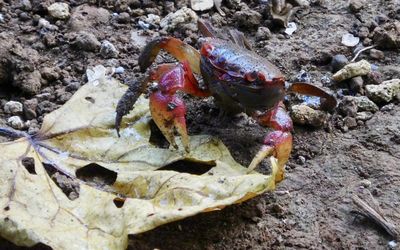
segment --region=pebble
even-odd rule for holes
[[[366,90],[366,95],[372,100],[377,103],[387,103],[389,102],[397,96],[400,92],[400,79],[393,79],[386,81],[382,82],[382,84],[378,85],[367,85],[365,86]]]
[[[114,69],[116,70],[114,71],[116,75],[117,74],[122,74],[126,71],[125,70],[122,66],[120,66]]]
[[[365,188],[367,188],[371,186],[372,182],[369,180],[365,179],[360,181],[360,185],[364,187]]]
[[[161,17],[157,15],[153,14],[148,14],[146,18],[145,17],[145,22],[146,22],[153,25],[159,25],[161,20]]]
[[[376,27],[373,32],[373,39],[374,43],[378,45],[378,48],[385,49],[396,49],[400,48],[400,21],[395,21],[393,22],[385,23],[384,25]]]
[[[50,31],[54,31],[58,30],[58,27],[54,25],[50,24],[50,22],[43,18],[40,18],[38,22],[38,28],[41,29],[46,29]]]
[[[43,67],[40,71],[42,78],[43,78],[49,81],[54,81],[59,79],[60,78],[60,74],[57,72],[55,68],[47,67]]]
[[[187,23],[196,23],[198,18],[197,14],[191,9],[186,7],[184,7],[173,13],[170,13],[166,16],[160,21],[160,27],[165,31],[171,31],[176,29],[179,25]]]
[[[350,0],[349,5],[350,10],[355,13],[360,11],[364,6],[366,3],[366,1],[364,0]]]
[[[353,117],[348,117],[350,116],[346,117],[345,117],[343,121],[345,126],[349,128],[350,129],[357,127],[357,122],[355,118]]]
[[[332,76],[333,79],[338,82],[352,78],[356,76],[358,76],[367,75],[371,70],[371,65],[368,61],[364,60],[360,60],[359,62],[356,62],[348,64],[341,69]]]
[[[98,40],[94,34],[83,31],[82,31],[78,33],[73,44],[76,48],[86,51],[90,51],[94,52],[98,51],[101,46],[101,44]]]
[[[101,45],[100,50],[100,54],[105,58],[115,58],[117,57],[119,53],[118,51],[112,43],[106,40],[104,40]]]
[[[6,113],[14,115],[21,114],[23,110],[23,106],[22,103],[15,101],[10,101],[6,103],[5,103],[3,108],[5,113]]]
[[[359,43],[360,39],[359,37],[356,37],[349,33],[347,33],[342,36],[342,38],[341,43],[346,46],[349,47],[353,47],[357,45]]]
[[[272,33],[269,28],[261,26],[257,29],[256,38],[257,41],[268,40],[272,38]]]
[[[293,120],[294,123],[302,125],[309,125],[315,127],[320,127],[324,125],[327,117],[327,115],[323,112],[319,110],[315,110],[303,104],[299,104],[301,105],[293,105],[291,108],[291,116]]]
[[[376,71],[372,71],[366,75],[365,83],[368,85],[369,84],[376,84],[374,85],[381,84],[383,82],[382,78],[383,78],[382,74],[380,72]]]
[[[32,5],[30,1],[31,0],[22,0],[20,1],[21,9],[27,11],[33,10],[32,9]]]
[[[22,120],[19,116],[13,116],[9,118],[8,117],[7,123],[9,126],[13,128],[18,130],[22,130],[25,126],[24,122]]]
[[[369,54],[372,59],[381,60],[383,60],[385,57],[384,52],[380,50],[375,49],[371,49]]]
[[[244,8],[240,11],[235,12],[235,13],[233,17],[237,24],[242,27],[247,28],[251,28],[258,27],[260,24],[262,20],[262,15],[258,12],[247,7],[248,8]]]
[[[191,8],[196,11],[202,11],[210,9],[214,6],[214,0],[191,0]]]
[[[360,96],[356,97],[352,97],[356,100],[356,102],[358,109],[357,111],[368,111],[374,113],[378,111],[379,109],[379,107],[372,101],[367,97],[365,96]]]
[[[60,20],[67,19],[68,19],[70,15],[69,9],[69,5],[66,3],[57,2],[52,4],[47,8],[47,9],[50,16],[56,19],[62,19]]]
[[[34,98],[33,99],[27,100],[25,101],[23,107],[24,105],[24,114],[26,119],[29,120],[33,119],[37,117],[36,110],[36,109],[38,105],[38,99]]]
[[[332,72],[336,72],[343,68],[348,62],[348,60],[345,55],[339,54],[333,57],[331,62]]]
[[[338,109],[340,113],[344,116],[346,116],[355,117],[357,113],[358,109],[357,101],[355,100],[353,96],[344,96],[338,106]]]
[[[129,23],[131,19],[129,13],[125,12],[120,13],[117,17],[117,22],[122,24],[126,24]]]
[[[396,249],[397,245],[397,242],[394,240],[388,242],[389,249]]]
[[[363,80],[361,76],[357,76],[357,77],[352,78],[349,83],[349,86],[352,91],[359,93],[363,93]]]
[[[356,119],[361,121],[365,121],[369,120],[373,117],[373,113],[372,112],[364,111],[362,112],[358,112],[356,116]]]

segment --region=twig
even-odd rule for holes
[[[370,219],[378,225],[382,227],[387,233],[393,237],[393,238],[398,239],[399,233],[396,227],[393,223],[389,221],[375,209],[373,208],[359,197],[357,195],[353,195],[352,199],[356,206],[361,210],[360,213]]]
[[[351,61],[349,62],[354,62],[361,53],[365,51],[373,48],[377,46],[376,45],[372,45],[367,47],[366,47],[358,51]]]

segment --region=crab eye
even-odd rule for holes
[[[250,82],[252,82],[256,80],[258,75],[257,72],[253,71],[253,72],[246,73],[245,75],[245,79]]]

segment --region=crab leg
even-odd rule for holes
[[[264,140],[264,144],[256,155],[253,159],[249,166],[249,171],[254,170],[261,161],[265,158],[269,156],[273,156],[277,158],[278,172],[276,182],[280,182],[284,177],[284,168],[289,158],[292,147],[292,136],[290,131],[293,129],[293,124],[291,119],[287,113],[284,106],[281,101],[276,107],[269,111],[263,114],[259,115],[255,115],[255,117],[261,125],[267,126],[273,128],[275,131],[268,133]]]
[[[292,92],[302,94],[304,95],[315,96],[322,98],[321,101],[321,108],[325,110],[332,110],[336,107],[337,103],[336,99],[330,94],[328,93],[324,90],[316,86],[312,85],[308,83],[298,82],[296,82],[291,85],[287,90],[288,93]]]
[[[194,77],[188,62],[184,61],[183,63],[176,64],[166,64],[161,66],[161,72],[156,68],[150,76],[151,79],[155,79],[159,78],[157,87],[150,96],[150,110],[154,121],[171,145],[177,148],[177,145],[175,141],[174,132],[175,129],[182,138],[182,143],[186,152],[189,152],[189,138],[187,132],[185,116],[186,114],[186,108],[184,102],[176,95],[176,91],[181,90],[192,95],[203,97],[209,96],[211,94],[207,90],[203,90],[198,87],[198,83]]]
[[[162,37],[151,41],[151,42],[146,45],[139,57],[139,65],[142,72],[144,72],[154,61],[158,54],[161,49],[164,49],[181,62],[188,61],[192,71],[197,74],[200,74],[200,54],[196,49],[180,40],[176,38],[170,37]]]

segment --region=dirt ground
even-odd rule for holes
[[[354,213],[356,208],[351,198],[354,193],[362,196],[369,191],[379,203],[384,215],[396,225],[400,226],[400,168],[400,109],[399,96],[387,103],[377,103],[379,110],[364,119],[358,117],[351,102],[334,110],[321,128],[296,125],[294,131],[294,149],[287,167],[287,176],[274,192],[264,194],[242,204],[232,206],[220,211],[200,214],[139,235],[130,236],[129,249],[383,249],[396,248],[394,239],[368,219]],[[77,0],[68,2],[71,15],[65,20],[57,20],[48,13],[47,9],[54,1],[0,1],[0,126],[8,126],[13,112],[6,112],[4,105],[11,100],[23,103],[24,111],[15,111],[22,119],[19,129],[33,133],[37,131],[45,115],[62,105],[85,81],[85,69],[100,64],[120,68],[116,77],[127,84],[139,77],[138,56],[141,47],[153,37],[170,34],[195,46],[199,36],[191,16],[187,14],[185,23],[174,25],[172,21],[161,29],[160,20],[170,13],[191,5],[184,1],[153,1],[149,0],[111,1]],[[292,18],[298,29],[291,35],[284,34],[284,28],[271,20],[267,1],[222,0],[223,17],[214,9],[196,13],[199,17],[209,20],[219,29],[237,28],[245,34],[255,51],[279,67],[289,81],[308,81],[335,92],[339,102],[346,96],[364,96],[365,85],[400,77],[400,0],[357,1],[337,0],[288,1],[296,5],[302,3]],[[203,100],[187,97],[189,134],[212,134],[223,140],[236,160],[247,166],[260,146],[268,130],[251,121],[244,114],[223,122],[218,119],[219,109],[211,99]],[[341,53],[350,60],[361,47],[379,44],[378,51],[364,51],[358,58],[369,60],[375,72],[364,77],[358,87],[351,82],[336,83],[332,81],[332,58]],[[376,29],[388,27],[397,23],[398,28],[394,44],[378,35]],[[348,32],[361,38],[361,45],[351,48],[341,44],[342,35]],[[23,249],[13,245],[0,239],[0,249]],[[268,167],[266,161],[258,168],[263,172],[267,172]],[[170,61],[169,56],[158,57],[157,62]],[[46,249],[42,244],[35,249]],[[109,46],[104,40],[108,41],[114,46]]]

